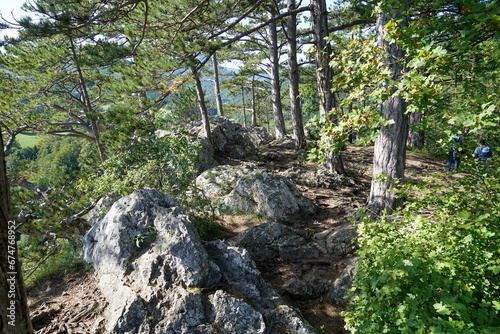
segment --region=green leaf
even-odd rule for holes
[[[500,266],[492,266],[488,267],[488,270],[490,270],[496,275],[498,275],[500,272]]]
[[[438,303],[435,303],[433,306],[438,313],[444,315],[449,315],[453,312],[452,311],[447,305],[442,304],[442,302]]]

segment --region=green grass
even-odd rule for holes
[[[34,147],[42,138],[43,137],[35,134],[20,134],[16,136],[17,141],[18,141],[22,148],[30,147]]]

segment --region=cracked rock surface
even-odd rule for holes
[[[228,245],[221,241],[203,244],[183,209],[170,197],[152,189],[135,191],[115,202],[105,217],[95,224],[83,239],[84,247],[83,258],[94,265],[98,279],[98,286],[109,303],[105,311],[106,321],[104,328],[106,333],[221,333],[278,333],[294,332],[304,334],[314,334],[314,330],[303,318],[300,312],[286,304],[282,299],[262,278],[255,264],[245,249]]]

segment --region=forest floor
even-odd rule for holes
[[[36,316],[33,322],[37,333],[96,333],[104,320],[103,311],[107,303],[97,287],[97,279],[92,271],[83,270],[64,276],[52,277],[28,290],[28,298],[31,314]],[[314,215],[303,219],[295,228],[297,233],[306,238],[311,238],[316,234],[345,224],[352,213],[364,206],[369,194],[372,174],[373,146],[361,147],[350,145],[343,156],[346,170],[356,180],[356,187],[346,187],[335,190],[302,186],[298,187],[305,196],[313,200],[320,210]],[[329,304],[323,300],[324,296],[317,299],[305,300],[287,300],[294,306],[300,309],[305,318],[321,333],[329,334],[348,333],[344,328],[344,323],[341,313],[345,308]],[[294,150],[270,145],[261,148],[258,159],[248,160],[239,160],[223,158],[219,159],[220,163],[234,165],[252,163],[269,172],[278,173],[298,164],[305,166],[314,167],[312,163],[308,163]],[[269,261],[265,263],[256,262],[264,279],[278,291],[286,280],[311,268],[303,264],[285,263],[281,261]],[[407,157],[405,175],[410,180],[422,180],[426,175],[444,172],[445,162],[408,153]],[[229,235],[233,235],[262,222],[251,217],[223,215],[221,223]],[[460,177],[460,173],[449,175],[453,178]],[[340,270],[331,273],[333,280]],[[347,258],[354,254],[346,254]]]

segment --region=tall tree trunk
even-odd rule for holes
[[[255,91],[255,75],[253,75],[252,78],[252,86],[251,90],[252,98],[251,104],[252,102],[252,126],[257,126],[257,119],[256,110]]]
[[[349,128],[348,142],[352,144],[353,142],[353,138],[352,127]],[[349,106],[349,113],[352,113],[352,102]]]
[[[266,111],[266,119],[267,127],[267,131],[270,132],[270,123],[269,116],[269,112]]]
[[[244,126],[246,129],[247,125],[247,121],[246,114],[245,103],[244,88],[242,85],[241,89],[242,101],[243,110]]]
[[[330,56],[332,52],[330,44],[325,39],[328,35],[328,14],[325,0],[311,0],[310,2],[313,33],[313,39],[316,50],[315,59],[318,88],[320,114],[326,117],[329,112],[334,108],[336,103],[335,96],[331,91],[333,74],[333,70],[329,65]]]
[[[335,96],[331,89],[332,85],[333,71],[329,64],[330,56],[332,52],[330,44],[325,41],[328,34],[328,14],[325,0],[311,0],[310,2],[314,44],[316,49],[315,61],[318,87],[319,103],[319,108],[320,114],[327,118],[328,114],[336,105]],[[336,154],[332,152],[327,154],[326,165],[330,172],[342,175],[347,175],[344,168],[341,154]],[[335,118],[333,121],[338,122]]]
[[[296,15],[290,15],[287,21],[288,59],[289,57],[289,89],[291,109],[291,116],[293,128],[293,137],[296,150],[304,147],[304,131],[301,106],[299,96],[299,81],[297,57],[296,22]],[[296,9],[296,5],[295,0],[288,0],[287,5],[287,10],[292,11]]]
[[[202,85],[200,80],[199,75],[195,67],[192,67],[193,77],[194,77],[197,94],[199,107],[200,109],[200,113],[205,134],[207,139],[212,146],[213,144],[212,137],[210,127],[207,108],[206,107]]]
[[[15,237],[15,223],[12,217],[10,194],[8,180],[7,182],[6,168],[2,137],[0,135],[0,239],[0,333],[5,333],[22,334],[34,332],[29,316],[27,304],[27,298],[23,282],[21,266],[19,261]]]
[[[104,163],[106,160],[106,154],[105,156],[104,146],[100,139],[100,131],[99,122],[96,120],[91,120],[91,125],[95,142],[101,162]]]
[[[271,38],[270,54],[271,58],[271,73],[272,95],[272,101],[275,125],[275,132],[276,138],[281,138],[286,136],[286,131],[284,119],[282,111],[282,107],[280,93],[279,70],[279,57],[278,50],[277,33],[276,22],[274,22],[269,25],[269,34]],[[275,9],[270,7],[270,17],[271,19],[275,17]]]
[[[395,187],[394,181],[403,180],[404,175],[406,152],[406,144],[408,136],[408,117],[406,114],[406,103],[400,94],[396,96],[391,96],[381,105],[381,111],[387,120],[392,120],[395,122],[387,127],[381,127],[379,136],[375,142],[373,170],[374,180],[372,181],[369,201],[368,205],[375,213],[379,213],[382,209],[387,209],[390,214],[402,203],[402,198],[396,198],[391,190]],[[384,27],[389,18],[387,14],[383,13],[378,15],[377,20],[377,33],[379,46],[384,47],[387,53],[386,58],[387,67],[391,69],[393,78],[397,83],[401,78],[402,66],[401,62],[404,58],[404,52],[398,45],[389,43],[385,40]],[[376,181],[376,177],[382,177],[387,180]],[[388,87],[393,91],[397,87]]]
[[[422,117],[423,117],[422,113],[412,113],[410,116],[410,124],[414,127],[410,127],[409,132],[408,140],[407,142],[407,146],[412,147],[423,148],[424,146],[424,132],[423,130],[418,128],[422,121]]]
[[[217,108],[217,113],[219,116],[223,116],[223,110],[221,97],[219,81],[218,66],[218,64],[216,52],[215,51],[212,57],[213,62],[214,78],[214,87],[216,100]]]

